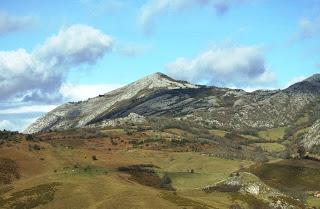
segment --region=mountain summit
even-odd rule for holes
[[[198,88],[198,86],[196,85],[194,85],[184,81],[179,81],[175,80],[164,74],[159,72],[158,72],[151,75],[145,77],[133,83],[128,85],[127,87],[132,88],[133,86],[138,87],[139,90],[146,89],[150,89],[165,88],[169,89],[186,88]]]
[[[284,90],[272,91],[257,91],[249,93],[242,90],[223,88],[200,86],[183,81],[177,81],[161,73],[155,73],[123,87],[100,96],[83,101],[74,103],[68,103],[60,106],[42,117],[28,127],[24,132],[31,133],[48,130],[101,126],[104,124],[111,124],[107,121],[128,117],[132,112],[134,116],[142,116],[148,118],[157,116],[167,117],[178,120],[187,120],[201,124],[210,128],[219,128],[235,130],[245,130],[271,128],[285,126],[298,119],[306,109],[311,115],[313,110],[309,110],[319,100],[319,74],[315,75]]]
[[[304,81],[311,82],[315,82],[320,83],[320,74],[315,74],[310,77],[304,80]]]
[[[58,107],[39,119],[28,127],[24,132],[27,133],[32,133],[50,129],[65,129],[85,126],[95,121],[108,113],[124,104],[129,105],[134,100],[142,100],[142,98],[147,96],[152,93],[161,90],[186,89],[195,89],[200,87],[184,81],[178,81],[171,78],[164,74],[157,72],[159,73],[152,74],[132,83],[103,95],[80,102],[70,103],[65,104]]]

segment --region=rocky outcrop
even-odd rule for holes
[[[39,119],[25,130],[26,133],[32,133],[52,129],[64,129],[75,128],[105,124],[118,118],[124,118],[133,113],[146,117],[162,116],[182,120],[191,120],[210,127],[241,130],[246,129],[256,129],[286,126],[295,121],[308,106],[309,104],[317,102],[320,97],[320,86],[319,75],[315,75],[299,83],[297,83],[284,90],[266,91],[257,91],[250,93],[237,89],[220,88],[216,87],[194,85],[183,81],[178,81],[160,73],[156,73],[116,90],[101,96],[89,99],[86,101],[65,104],[55,109]]]
[[[242,195],[243,199],[253,198],[260,202],[265,206],[262,208],[279,209],[297,209],[304,208],[304,205],[298,200],[292,198],[268,186],[264,183],[256,176],[250,173],[245,172],[233,173],[228,179],[227,179],[213,185],[206,186],[202,190],[208,193],[215,191],[223,192],[227,192],[238,193]]]
[[[320,150],[320,120],[318,120],[310,129],[308,132],[305,136],[302,142],[303,144],[303,145],[307,151],[316,151],[315,148],[318,147],[319,147],[319,152]],[[319,153],[316,154],[320,154],[320,152]]]
[[[127,116],[122,118],[118,118],[109,120],[102,121],[101,123],[90,125],[87,126],[90,127],[97,127],[101,128],[108,127],[113,127],[122,126],[130,123],[133,124],[143,124],[147,122],[147,119],[143,116],[139,115],[135,113],[131,113]]]
[[[239,192],[242,194],[247,195],[247,194],[255,196],[274,196],[283,195],[277,191],[276,190],[269,187],[261,181],[258,177],[253,174],[245,172],[239,172],[241,173],[236,173],[232,174],[229,178],[216,184],[207,186],[202,189],[203,191],[208,192],[218,190],[216,191],[229,192]]]

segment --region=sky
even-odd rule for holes
[[[162,72],[173,78],[201,84],[233,88],[241,88],[248,91],[259,89],[283,89],[320,71],[320,0],[138,0],[58,0],[54,1],[42,0],[0,0],[0,129],[15,130],[21,131],[43,114],[68,101],[79,101],[105,93],[156,72]]]

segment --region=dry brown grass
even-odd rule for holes
[[[13,180],[21,178],[20,177],[19,170],[18,166],[15,161],[14,161],[10,159],[4,158],[0,158],[0,185],[3,184],[10,184]]]

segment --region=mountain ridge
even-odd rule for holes
[[[249,129],[270,128],[284,126],[288,124],[296,118],[299,114],[310,102],[314,102],[318,96],[320,91],[320,85],[319,74],[314,75],[304,81],[296,83],[283,90],[258,90],[250,93],[240,89],[232,89],[207,86],[194,85],[185,81],[177,81],[162,73],[155,73],[125,86],[100,96],[88,99],[89,100],[73,103],[68,103],[60,106],[42,117],[28,127],[24,133],[33,133],[53,129],[60,129],[79,128],[100,123],[103,121],[128,116],[131,112],[148,117],[161,116],[174,118],[179,120],[184,119],[196,121],[206,126],[230,129]]]

